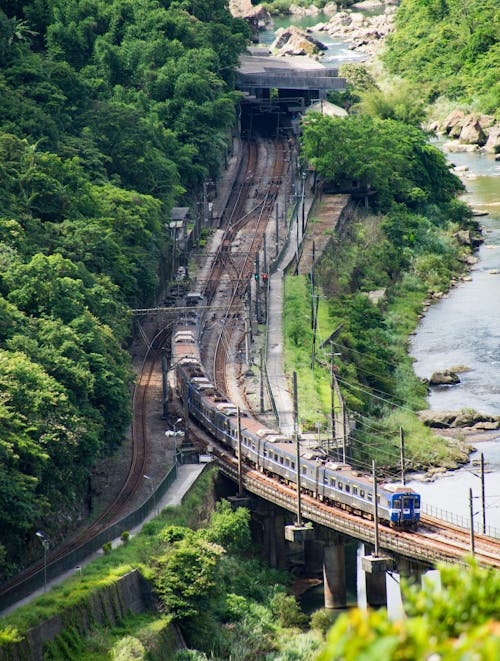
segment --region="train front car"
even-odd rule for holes
[[[391,527],[398,528],[402,528],[415,529],[420,521],[420,513],[421,499],[420,495],[410,488],[403,485],[385,484],[382,490],[383,494],[383,498],[386,498],[388,517]]]

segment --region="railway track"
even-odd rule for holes
[[[431,563],[436,561],[453,562],[464,562],[465,557],[470,555],[469,531],[438,520],[431,522],[425,517],[417,530],[412,532],[396,530],[382,525],[379,530],[379,536],[382,549]],[[307,514],[307,518],[339,532],[373,543],[375,538],[374,520],[359,517],[341,508],[321,502],[308,494],[302,494],[302,504]],[[243,466],[243,482],[248,491],[272,501],[291,512],[296,512],[296,489],[272,478],[254,468]],[[500,569],[500,541],[481,535],[475,535],[475,559],[482,565]],[[215,443],[214,452],[223,473],[233,480],[237,474],[237,460],[221,445]]]
[[[159,360],[159,353],[151,346],[144,360],[133,394],[133,420],[131,430],[131,460],[126,478],[118,493],[89,525],[47,554],[46,563],[42,560],[35,563],[12,579],[0,586],[0,596],[9,592],[30,579],[85,544],[127,513],[134,495],[144,481],[145,468],[147,464],[149,455],[149,446],[147,428],[147,413],[148,403],[152,395],[150,385]]]
[[[212,288],[210,299],[220,312],[212,315],[210,333],[205,332],[201,342],[205,347],[204,355],[212,355],[211,364],[205,366],[218,390],[228,395],[227,364],[236,353],[245,331],[242,321],[245,297],[254,272],[256,256],[262,248],[264,234],[273,211],[287,167],[288,144],[284,141],[252,142],[247,144],[245,166],[240,173],[239,185],[235,189],[225,221],[226,226],[210,277],[210,281],[217,284],[217,289]]]

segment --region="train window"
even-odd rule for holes
[[[365,493],[364,489],[360,489],[360,495],[363,499],[365,497]]]
[[[367,494],[367,499],[371,501],[373,497],[373,494],[369,492]]]
[[[336,486],[336,480],[335,478],[331,478],[330,483],[331,486],[334,487]]]
[[[377,503],[380,504],[380,497],[381,496],[377,495]]]
[[[274,456],[274,459],[277,463],[278,459],[278,455],[276,453]]]
[[[393,507],[399,509],[401,508],[401,500],[399,498],[395,498],[393,502]]]
[[[324,484],[328,484],[328,478],[326,474],[323,475],[323,480]]]
[[[341,490],[342,490],[343,486],[343,484],[340,480],[338,483],[338,489]]]
[[[307,473],[307,467],[303,466],[302,467],[302,474],[306,475]]]
[[[295,461],[294,463],[292,460],[291,465],[292,470],[295,470]]]
[[[263,452],[263,457],[266,458],[267,458],[267,449],[264,449]]]
[[[355,485],[354,487],[353,485],[352,490],[353,495],[357,495],[358,493],[358,489]]]
[[[279,458],[280,465],[281,464],[283,464],[284,463],[284,459],[281,455]]]
[[[288,467],[290,467],[290,461],[287,457],[285,460],[285,465]]]
[[[345,490],[348,494],[350,491],[350,487],[347,483],[345,486]]]

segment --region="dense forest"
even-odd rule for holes
[[[477,110],[492,114],[500,113],[500,45],[498,37],[500,33],[500,12],[497,0],[403,0],[396,16],[396,30],[388,37],[383,60],[389,71],[421,84],[421,91],[429,101],[434,101],[437,97],[444,96],[456,102],[471,104]]]
[[[171,205],[188,202],[206,177],[216,177],[228,145],[235,115],[234,66],[247,40],[247,27],[230,16],[221,0],[171,2],[167,0],[5,0],[0,10],[0,531],[0,574],[4,577],[16,570],[14,562],[38,526],[62,528],[65,511],[78,506],[87,488],[89,472],[97,457],[120,445],[129,420],[130,359],[124,348],[130,335],[130,307],[153,300],[158,282],[158,270],[170,240],[165,229]]]

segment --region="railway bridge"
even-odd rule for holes
[[[240,57],[240,64],[237,74],[236,87],[245,94],[241,104],[240,128],[242,136],[251,137],[257,132],[261,135],[266,134],[271,137],[285,136],[298,133],[300,115],[311,103],[326,98],[327,91],[345,89],[345,79],[338,76],[338,69],[324,66],[320,63],[308,57],[273,57],[267,48],[254,47],[249,49],[248,54]]]
[[[401,576],[416,578],[424,571],[441,563],[465,563],[465,558],[471,554],[471,534],[469,530],[426,516],[422,517],[421,523],[416,531],[395,530],[385,526],[376,526],[375,522],[327,505],[309,495],[301,494],[301,510],[305,525],[296,525],[297,495],[295,488],[282,484],[254,469],[239,471],[237,461],[226,452],[214,450],[219,469],[231,481],[240,485],[239,495],[229,498],[235,506],[245,506],[264,517],[264,545],[270,565],[276,567],[286,567],[286,552],[302,553],[304,565],[307,571],[307,556],[319,556],[322,566],[326,608],[346,606],[346,581],[345,546],[348,540],[359,540],[372,552],[363,557],[362,566],[365,572],[367,603],[373,606],[385,605],[387,600],[386,583],[386,571],[396,570]],[[500,568],[500,540],[477,534],[473,536],[475,559],[484,566]],[[262,502],[273,506],[262,508]]]

